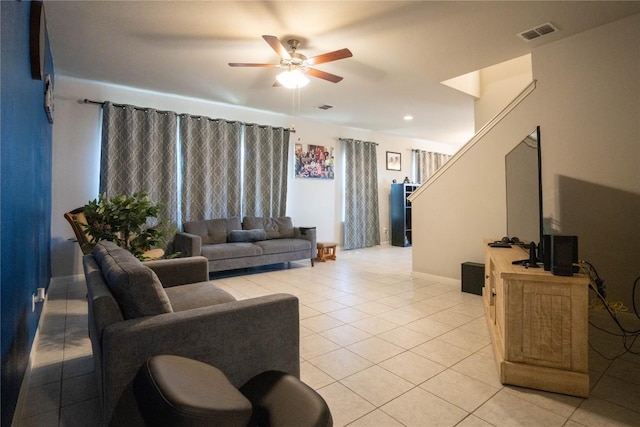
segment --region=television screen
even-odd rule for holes
[[[505,164],[507,215],[507,236],[511,238],[516,237],[526,245],[533,241],[537,246],[542,240],[542,206],[541,173],[540,138],[540,128],[538,127],[532,133],[527,136],[512,150],[505,156]]]

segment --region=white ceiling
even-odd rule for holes
[[[533,48],[640,12],[640,1],[536,1],[470,1],[99,1],[63,1],[45,0],[45,11],[56,74],[117,84],[287,114],[292,112],[292,91],[272,86],[279,69],[261,68],[230,68],[227,62],[255,62],[278,63],[278,56],[260,36],[275,35],[285,42],[293,36],[302,41],[299,51],[309,57],[347,47],[354,53],[352,58],[319,65],[318,69],[343,76],[344,80],[336,84],[314,78],[309,85],[301,90],[299,115],[325,122],[433,141],[458,144],[465,142],[473,130],[473,101],[471,97],[441,84],[445,80],[527,54]],[[533,42],[525,42],[515,34],[550,21],[561,31]],[[411,123],[402,119],[406,113],[416,117]],[[327,111],[316,108],[324,104],[335,106]]]

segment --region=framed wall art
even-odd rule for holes
[[[309,144],[305,146],[300,143],[295,143],[295,178],[301,178],[324,179],[334,179],[335,173],[335,169],[334,148],[317,145],[313,145]]]
[[[400,171],[401,169],[401,153],[387,151],[386,154],[386,169],[389,170]]]

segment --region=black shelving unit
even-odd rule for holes
[[[407,199],[419,186],[419,184],[403,183],[398,184],[391,184],[390,208],[391,216],[391,242],[393,246],[407,247],[412,245],[411,204]]]

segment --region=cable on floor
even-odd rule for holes
[[[633,348],[640,336],[640,328],[635,330],[629,329],[622,324],[617,315],[618,312],[628,312],[629,310],[621,301],[615,302],[608,302],[606,295],[606,290],[604,282],[599,275],[595,267],[590,263],[586,261],[580,260],[577,264],[581,271],[588,275],[590,280],[590,289],[595,293],[596,297],[592,299],[589,305],[589,309],[594,310],[606,310],[620,331],[612,331],[595,324],[591,319],[588,323],[595,328],[608,334],[621,338],[624,351],[612,358],[606,356],[599,351],[590,343],[589,344],[592,349],[607,360],[612,360],[628,353],[636,355],[640,355],[640,350],[634,350]],[[632,293],[633,310],[637,318],[640,319],[635,302],[635,295],[637,286],[640,281],[640,276],[634,282]]]

